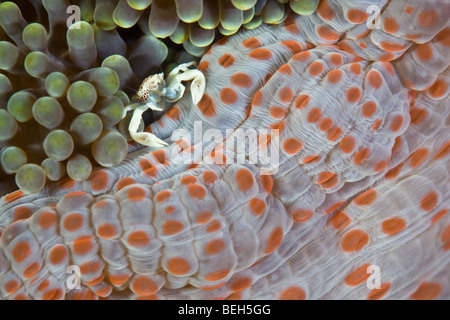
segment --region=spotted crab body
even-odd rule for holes
[[[221,298],[266,299],[366,299],[449,298],[450,235],[449,196],[449,115],[448,80],[449,32],[447,19],[450,8],[447,1],[434,1],[436,10],[420,1],[325,1],[312,16],[289,16],[281,26],[264,26],[220,40],[202,59],[198,67],[207,77],[203,98],[194,105],[189,92],[156,122],[145,129],[170,144],[162,149],[132,147],[126,161],[119,166],[95,171],[89,180],[82,182],[67,181],[47,188],[38,195],[9,194],[1,200],[1,213],[0,290],[2,298],[85,298],[108,297],[116,299],[144,298],[191,299]],[[276,170],[251,159],[252,152],[271,148],[277,142],[279,146]],[[366,7],[373,3],[381,7],[380,29],[368,29]],[[80,266],[82,289],[68,289],[66,282],[69,265]],[[239,153],[229,147],[238,144],[243,132],[256,134],[256,139],[247,141]],[[379,267],[380,283],[374,288],[368,284],[371,266]],[[203,133],[215,140],[196,135],[199,122]]]

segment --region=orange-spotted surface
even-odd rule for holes
[[[5,196],[0,201],[0,298],[8,299],[321,299],[449,299],[450,295],[449,132],[449,2],[444,0],[368,1],[321,0],[317,12],[309,16],[290,15],[279,26],[265,26],[238,33],[217,43],[203,57],[198,66],[206,75],[206,92],[196,106],[188,93],[159,120],[145,128],[170,144],[161,150],[133,146],[125,162],[116,167],[95,170],[89,180],[78,182],[70,180],[49,186],[38,195],[26,195],[19,191]],[[74,267],[78,267],[81,289],[73,289],[68,284]],[[370,4],[380,7],[379,26],[369,27],[375,17],[367,9]],[[373,286],[372,270],[379,270],[379,286]]]

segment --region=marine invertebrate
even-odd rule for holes
[[[170,37],[171,41],[183,45],[187,51],[196,56],[203,54],[216,37],[216,31],[227,36],[236,33],[240,28],[253,29],[264,23],[276,24],[281,23],[292,10],[299,14],[312,14],[318,5],[319,0],[219,0],[168,0],[140,1],[116,0],[114,1],[96,1],[94,14],[83,18],[88,19],[104,30],[112,30],[117,27],[128,28],[137,25],[145,32],[161,38]],[[86,6],[92,6],[89,2]],[[88,7],[85,11],[91,11]]]
[[[125,107],[125,111],[134,110],[129,126],[129,132],[131,137],[137,142],[145,145],[158,147],[168,145],[151,133],[147,132],[138,132],[139,126],[142,120],[142,114],[149,109],[156,111],[163,111],[166,106],[166,102],[174,102],[179,100],[184,94],[185,88],[182,82],[192,80],[191,87],[191,91],[193,103],[197,104],[203,95],[205,86],[205,78],[201,71],[187,68],[196,62],[188,62],[180,65],[174,68],[169,74],[166,82],[163,73],[150,76],[145,79],[141,85],[136,95],[138,102]]]
[[[2,263],[0,289],[4,298],[146,298],[252,298],[309,299],[332,298],[402,299],[448,298],[450,294],[448,279],[449,253],[448,177],[449,145],[448,73],[449,29],[446,17],[450,9],[446,1],[435,1],[436,12],[420,1],[375,1],[381,9],[381,29],[370,29],[366,23],[366,2],[327,0],[320,3],[316,13],[308,16],[291,16],[278,26],[262,26],[221,40],[203,57],[198,67],[207,77],[204,97],[195,106],[189,93],[147,129],[170,144],[159,150],[138,147],[119,167],[96,170],[90,180],[46,189],[38,195],[11,194],[1,200],[1,225],[5,227],[0,239]],[[243,162],[237,162],[240,152],[231,147],[242,133],[256,136],[256,150],[267,149],[278,140],[280,144],[277,171],[268,175],[261,163],[249,161],[254,140],[244,144]],[[66,268],[72,264],[80,266],[82,288],[78,291],[65,288]],[[381,275],[379,288],[369,288],[366,284],[368,267],[378,265]],[[194,133],[199,119],[204,130],[211,129],[207,138],[222,137],[211,141],[202,136],[179,136],[172,142],[173,132]],[[398,21],[407,13],[421,28],[400,25]],[[195,164],[181,162],[178,156],[193,157]],[[421,70],[418,76],[410,77],[412,70]],[[33,212],[28,220],[19,218]]]
[[[165,45],[154,37],[143,35],[134,42],[126,43],[116,30],[105,31],[92,23],[78,21],[67,27],[69,0],[34,2],[20,8],[13,2],[5,1],[0,4],[0,100],[0,148],[1,156],[0,179],[0,194],[4,194],[18,186],[26,193],[38,192],[43,188],[46,180],[57,181],[65,177],[76,180],[86,180],[94,165],[108,166],[121,163],[128,150],[126,139],[122,134],[114,134],[125,110],[124,106],[129,103],[128,94],[146,74],[158,70],[168,51]],[[28,22],[24,17],[33,12],[33,6],[39,17],[30,16]],[[134,65],[135,59],[145,63],[144,67]],[[117,148],[115,153],[104,149],[113,145]],[[152,54],[142,55],[149,50]],[[20,170],[21,166],[26,166],[24,170]]]

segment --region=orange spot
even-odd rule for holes
[[[63,224],[65,229],[72,232],[77,230],[83,225],[84,219],[83,215],[79,213],[73,213],[66,216]]]
[[[151,153],[154,157],[159,163],[164,165],[168,165],[166,154],[164,150],[156,150],[158,151],[154,151]]]
[[[81,274],[87,274],[96,272],[102,268],[102,264],[98,261],[90,261],[80,265],[80,270]]]
[[[277,118],[282,118],[287,112],[287,110],[285,108],[281,107],[277,107],[271,106],[269,110],[272,117]]]
[[[18,241],[20,242],[16,243],[12,250],[12,255],[15,261],[19,263],[25,260],[31,253],[31,249],[30,244],[26,241]]]
[[[386,294],[389,290],[391,286],[391,283],[384,283],[382,284],[381,284],[379,289],[374,289],[368,294],[367,299],[370,300],[378,300],[385,296]]]
[[[272,57],[272,53],[269,49],[263,48],[259,48],[250,52],[248,56],[251,58],[259,60],[267,60],[271,58]]]
[[[391,121],[390,128],[393,132],[397,132],[402,128],[404,121],[404,119],[402,115],[395,115]]]
[[[250,49],[255,49],[261,46],[262,45],[260,41],[256,38],[254,37],[250,37],[252,38],[246,39],[246,40],[242,42],[243,46]]]
[[[60,300],[64,297],[64,293],[61,289],[55,288],[53,289],[51,289],[44,293],[43,297],[41,298],[44,300]]]
[[[440,79],[439,79],[434,82],[434,83],[427,91],[431,96],[432,97],[437,99],[443,97],[447,90],[447,87],[448,85],[444,80]]]
[[[263,96],[261,91],[259,89],[255,94],[252,102],[252,106],[260,106],[263,100]]]
[[[9,280],[11,281],[6,282],[4,286],[4,290],[9,294],[13,294],[15,292],[19,289],[19,284],[18,282],[14,280]]]
[[[405,9],[405,13],[410,14],[414,11],[414,8],[411,6],[407,6]]]
[[[189,185],[188,188],[188,192],[191,197],[196,199],[200,199],[202,198],[206,195],[206,191],[204,187],[200,185]]]
[[[293,54],[295,54],[302,51],[303,50],[302,46],[298,42],[290,40],[291,41],[281,41],[281,45],[282,44],[288,48]]]
[[[341,230],[345,228],[350,224],[351,220],[343,211],[339,211],[330,221],[331,223],[336,230]]]
[[[449,29],[448,27],[444,29],[437,34],[434,39],[440,43],[442,45],[448,47],[450,46],[450,27]]]
[[[339,145],[340,149],[345,153],[347,154],[352,152],[354,150],[356,142],[355,143],[355,138],[351,136],[347,136],[342,139]]]
[[[353,63],[350,65],[350,69],[355,75],[359,75],[361,71],[361,65],[358,63]]]
[[[253,84],[252,78],[247,74],[245,73],[239,72],[230,77],[230,81],[232,84],[237,86],[242,87],[248,88],[252,86]]]
[[[378,59],[381,62],[387,62],[392,60],[396,57],[391,53],[387,53],[380,55]]]
[[[325,189],[330,189],[334,187],[338,184],[338,176],[334,173],[326,171],[324,171],[319,174],[317,182],[319,184]]]
[[[309,156],[305,158],[302,162],[303,164],[307,164],[320,161],[320,156],[316,155],[311,155],[313,156]]]
[[[331,141],[334,141],[339,138],[339,137],[342,133],[342,129],[338,127],[332,127],[327,133],[327,139]]]
[[[329,82],[334,84],[339,82],[342,78],[343,72],[340,70],[332,70],[327,74],[327,78]]]
[[[112,224],[108,223],[104,223],[104,224],[98,226],[96,230],[97,235],[102,238],[105,239],[110,239],[116,237],[117,233],[116,227]]]
[[[165,113],[166,116],[173,120],[179,120],[180,118],[180,110],[175,106],[173,107]],[[198,69],[200,70],[199,67]],[[206,62],[205,60],[204,62]],[[200,65],[199,66],[200,68]]]
[[[62,262],[63,262],[67,255],[67,249],[62,245],[56,245],[52,247],[49,253],[49,259],[50,263],[55,264],[59,264]]]
[[[262,175],[260,176],[262,185],[264,189],[267,193],[271,193],[273,186],[273,180],[271,176],[269,175]]]
[[[251,189],[254,184],[254,178],[252,174],[249,170],[245,169],[240,169],[236,172],[235,177],[239,189],[243,192],[245,192]]]
[[[348,252],[358,251],[362,249],[368,242],[369,240],[369,236],[365,231],[356,229],[354,229],[346,232],[343,236],[341,242],[341,246],[343,251]]]
[[[370,275],[371,274],[367,272],[367,270],[370,265],[371,264],[365,264],[348,275],[345,279],[345,283],[349,286],[356,286],[364,282],[368,279]]]
[[[442,286],[438,283],[428,282],[423,282],[419,287],[410,297],[415,300],[430,300],[435,299],[440,295],[442,290]]]
[[[355,87],[350,87],[352,88],[347,89],[346,94],[345,92],[347,101],[351,103],[355,103],[359,101],[361,97],[361,91],[360,89]]]
[[[142,296],[149,296],[155,294],[159,289],[157,285],[153,280],[146,276],[142,275],[134,279],[133,284],[132,282],[131,288],[137,295]]]
[[[114,286],[119,286],[123,284],[129,279],[129,275],[123,274],[108,274],[109,282],[110,280],[111,284],[116,285]]]
[[[337,53],[332,53],[330,56],[330,60],[332,64],[336,66],[340,66],[342,64],[343,60],[341,55]]]
[[[315,61],[311,63],[309,67],[309,71],[310,75],[314,77],[315,76],[319,75],[323,70],[323,64],[319,61]]]
[[[19,199],[22,197],[23,197],[23,192],[20,190],[19,190],[5,196],[5,198],[4,198],[6,203],[9,203]]]
[[[428,149],[424,148],[420,148],[411,155],[411,167],[414,168],[421,164],[427,157],[429,152]]]
[[[447,213],[449,209],[443,209],[433,216],[431,223],[432,224],[433,224],[439,220],[441,218]]]
[[[350,9],[349,11],[348,9],[347,15],[348,19],[353,23],[354,23],[358,24],[363,22],[368,18],[369,14],[363,11],[356,9]]]
[[[73,252],[78,255],[84,255],[91,251],[94,247],[91,236],[81,236],[77,238],[76,238],[73,243]]]
[[[303,223],[309,220],[312,216],[314,212],[310,210],[304,209],[297,209],[293,211],[291,215],[293,220],[296,222],[301,223]]]
[[[364,148],[355,153],[354,158],[354,164],[359,165],[361,165],[370,155],[370,149],[368,148]]]
[[[205,245],[205,253],[208,255],[213,255],[217,254],[221,252],[225,249],[226,245],[223,239],[218,238],[210,241]]]
[[[77,181],[67,178],[62,181],[59,187],[64,190],[69,190],[73,188],[75,186],[76,182]]]
[[[322,110],[319,108],[312,108],[309,112],[307,116],[307,120],[309,123],[313,123],[318,121],[320,118],[322,114]]]
[[[385,160],[387,161],[381,161],[377,162],[374,166],[374,171],[376,172],[380,172],[386,168],[389,162],[389,160]]]
[[[210,184],[214,183],[217,179],[218,178],[217,174],[212,171],[205,171],[202,176],[203,176],[203,180],[205,184]]]
[[[373,88],[377,89],[381,87],[383,83],[383,80],[381,76],[378,71],[374,70],[370,70],[367,76],[370,84]]]
[[[437,22],[438,20],[438,16],[434,10],[425,10],[418,15],[418,23],[420,27],[426,28],[431,26]]]
[[[15,208],[13,216],[14,216],[14,221],[27,219],[28,218],[30,217],[32,213],[31,212],[30,208],[29,208],[25,206],[20,206],[16,208]]]
[[[362,107],[362,115],[366,118],[368,118],[374,114],[377,108],[377,107],[376,103],[372,101],[367,101]]]
[[[319,5],[317,9],[317,13],[322,19],[327,20],[333,20],[335,16],[335,12],[334,11],[330,6],[327,0],[322,0]]]
[[[416,52],[419,59],[425,62],[428,61],[433,58],[433,50],[431,46],[427,43],[423,43],[425,44],[418,45],[416,49]]]
[[[360,206],[365,205],[369,205],[373,203],[376,199],[377,198],[377,194],[375,190],[373,189],[369,189],[361,194],[352,201],[355,203],[355,204]]]
[[[286,153],[290,155],[297,153],[302,147],[303,145],[299,139],[295,138],[287,138],[283,143],[283,148]]]
[[[333,42],[339,40],[339,39],[341,35],[338,33],[330,29],[329,27],[325,26],[318,26],[316,30],[319,37],[327,41],[331,41]]]
[[[155,200],[158,202],[162,202],[170,198],[172,194],[171,191],[167,190],[162,190],[164,191],[161,191],[156,195]]]
[[[271,233],[267,241],[266,247],[264,253],[267,254],[268,254],[274,251],[281,243],[283,236],[283,229],[280,227],[276,227]]]
[[[235,59],[232,55],[228,54],[224,54],[218,59],[218,63],[225,68],[226,68],[234,64],[235,60]]]
[[[252,198],[249,202],[250,211],[255,215],[257,216],[261,215],[264,211],[266,207],[266,205],[264,201],[260,199],[256,198]]]
[[[230,288],[233,292],[239,292],[244,290],[250,287],[252,283],[252,279],[248,277],[240,277],[236,279],[231,283]]]
[[[436,192],[432,191],[431,191],[423,197],[420,203],[420,206],[423,210],[428,211],[432,210],[437,204],[438,202],[438,196]]]
[[[222,38],[215,43],[218,45],[222,45],[220,46],[227,44],[229,39],[227,38],[229,37],[224,37]]]
[[[309,57],[310,59],[311,53],[308,51],[305,51],[298,53],[293,56],[292,59],[298,61],[306,61]]]
[[[294,104],[295,108],[300,109],[302,109],[308,105],[310,98],[310,96],[306,94],[301,94],[295,99]]]
[[[145,190],[139,187],[135,186],[127,190],[127,199],[133,202],[138,202],[146,198],[146,194]]]
[[[220,270],[215,272],[209,273],[211,274],[206,275],[204,279],[208,281],[216,281],[225,278],[230,272],[230,270],[228,269],[223,269],[225,270]]]
[[[142,230],[137,230],[132,232],[128,235],[127,240],[128,244],[134,247],[143,247],[147,246],[150,242],[150,238],[146,231]]]
[[[195,176],[189,175],[187,176],[185,176],[180,179],[180,183],[184,184],[182,185],[187,185],[191,183],[195,183],[197,182],[197,178]]]
[[[386,17],[385,19],[384,17],[383,24],[384,30],[388,33],[392,34],[398,32],[399,28],[399,24],[398,24],[397,20],[391,17]]]
[[[319,128],[321,131],[325,131],[329,130],[332,126],[333,125],[333,121],[329,118],[322,118],[319,124]]]
[[[300,34],[300,32],[301,32],[299,28],[296,24],[294,19],[291,17],[289,16],[284,20],[283,25],[284,29],[289,32],[293,34]]]
[[[420,124],[421,123],[425,120],[428,115],[428,111],[425,109],[415,107],[410,111],[411,119],[411,124],[416,125]]]
[[[130,177],[125,177],[121,179],[118,182],[116,187],[117,191],[120,190],[125,187],[129,185],[135,184],[136,183],[134,179]]]
[[[441,159],[448,155],[450,152],[450,141],[449,141],[445,143],[443,147],[441,147],[434,157],[434,159]]]
[[[210,221],[213,215],[212,212],[207,210],[208,211],[203,211],[199,213],[198,214],[196,218],[196,222],[199,224],[204,224]]]
[[[288,87],[284,87],[280,89],[279,94],[279,98],[282,102],[287,103],[292,99],[293,95],[293,90]]]
[[[344,202],[338,202],[340,203],[336,203],[332,205],[328,208],[326,209],[325,214],[328,214],[334,211],[340,207]]]
[[[138,162],[141,169],[144,170],[145,170],[152,167],[152,165],[149,160],[144,158],[145,159],[142,159]]]
[[[100,191],[106,189],[108,182],[108,175],[105,171],[99,170],[92,172],[91,176],[90,176],[89,180],[91,184],[91,187],[93,191]]]
[[[306,294],[304,290],[300,287],[296,286],[290,286],[282,291],[279,296],[280,301],[281,300],[305,300],[306,298]],[[323,2],[324,1],[320,2],[323,3]]]
[[[56,217],[54,213],[50,211],[44,211],[46,212],[42,212],[39,216],[38,221],[39,226],[44,229],[47,229],[55,225],[56,221]]]
[[[35,275],[41,270],[41,266],[39,263],[35,262],[34,262],[27,267],[25,269],[23,272],[23,276],[27,279],[28,279]]]
[[[209,62],[205,60],[206,61],[202,61],[197,67],[197,69],[203,72],[205,72],[209,67]]]
[[[206,230],[208,233],[212,233],[217,231],[221,229],[222,225],[221,222],[215,219],[208,224]]]
[[[219,96],[221,101],[226,104],[232,104],[236,102],[238,97],[236,91],[233,89],[228,87],[224,87],[220,92],[220,94]]]
[[[215,115],[216,114],[215,105],[213,100],[209,95],[205,93],[200,100],[197,105],[200,111],[203,115],[207,117],[211,117]]]
[[[143,172],[147,177],[152,178],[156,177],[157,173],[157,168],[153,166],[149,168],[143,171]]]
[[[381,48],[386,51],[391,52],[397,52],[402,50],[405,49],[405,46],[393,42],[387,41],[381,41],[380,44]]]
[[[179,221],[173,220],[168,220],[164,222],[162,226],[162,230],[163,234],[168,236],[176,234],[182,231],[184,226],[182,225],[184,224]]]
[[[390,235],[392,235],[399,232],[405,228],[406,227],[406,223],[404,219],[397,217],[393,217],[382,222],[382,230],[385,234]]]

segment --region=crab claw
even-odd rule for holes
[[[192,80],[191,87],[191,94],[194,104],[198,103],[204,94],[206,81],[204,75],[200,70],[194,69],[188,69],[188,67],[197,64],[194,62],[187,63],[181,64],[170,72],[167,78],[167,95],[168,101],[177,101],[183,96],[185,89],[181,82],[184,81],[188,81]]]

